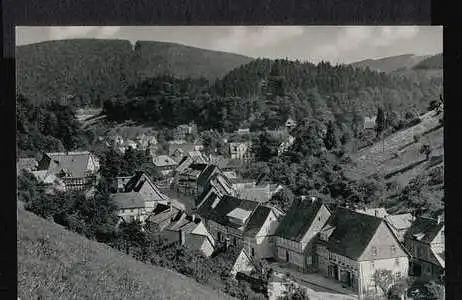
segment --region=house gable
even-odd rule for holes
[[[273,210],[272,211],[271,209],[266,218],[258,232],[257,231],[256,237],[259,237],[273,235],[276,230],[279,223],[277,215],[275,214]]]
[[[365,261],[385,259],[404,257],[408,256],[406,251],[388,226],[387,226],[383,220],[375,232],[368,244],[361,255],[359,256],[358,261]]]
[[[304,249],[306,245],[310,242],[312,238],[318,234],[324,226],[330,217],[331,213],[323,203],[322,205],[319,209],[313,221],[303,237],[301,241],[302,250]]]

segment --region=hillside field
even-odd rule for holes
[[[18,296],[22,299],[211,299],[232,299],[227,296],[197,283],[193,280],[169,270],[141,263],[103,244],[91,241],[79,235],[66,230],[61,226],[50,222],[24,210],[18,205],[17,245],[18,249]]]

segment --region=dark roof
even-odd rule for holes
[[[271,211],[271,208],[264,206],[258,206],[257,208],[250,217],[250,218],[245,228],[245,232],[246,234],[251,236],[255,236],[258,232],[260,230]]]
[[[51,160],[48,168],[48,172],[56,174],[63,170],[69,173],[70,176],[74,178],[82,178],[86,176],[87,167],[90,159],[90,152],[86,151],[82,152],[70,152],[66,153],[62,152],[58,153],[47,153],[47,155]]]
[[[214,172],[218,170],[218,167],[214,165],[208,165],[202,172],[199,176],[197,182],[200,185],[206,185],[211,178],[214,173]]]
[[[144,178],[148,179],[146,175],[141,171],[139,171],[126,183],[125,188],[125,192],[138,192],[141,188],[144,182],[144,181],[141,180]]]
[[[316,201],[306,200],[302,201],[298,199],[293,204],[290,208],[275,232],[275,235],[291,240],[300,241],[309,229],[317,214],[322,205],[322,201]]]
[[[421,234],[421,238],[419,240],[426,243],[431,243],[444,225],[444,223],[439,223],[435,220],[430,218],[422,217],[418,217],[407,231],[404,236],[405,239],[415,239],[415,235]]]
[[[140,194],[136,192],[131,192],[127,193],[121,193],[111,194],[111,198],[115,205],[120,209],[142,208],[146,207],[145,206],[144,200]]]
[[[199,208],[197,212],[202,218],[211,220],[216,222],[224,226],[234,227],[236,228],[239,226],[229,221],[227,214],[237,208],[240,208],[244,210],[253,211],[258,205],[258,203],[253,201],[241,199],[226,195],[219,201],[215,208],[211,208],[213,203],[217,197],[216,195],[205,200],[204,202]]]
[[[337,207],[327,224],[335,228],[334,229],[327,243],[327,247],[330,251],[354,260],[359,258],[363,253],[380,225],[383,221],[381,218],[361,213],[342,207]]]

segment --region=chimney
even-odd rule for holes
[[[194,213],[191,215],[191,218],[192,222],[195,222],[196,217]]]

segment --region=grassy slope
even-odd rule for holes
[[[139,42],[139,46],[135,51],[129,41],[121,40],[74,39],[70,40],[50,41],[16,47],[17,86],[19,91],[37,101],[45,101],[49,98],[70,94],[75,95],[85,95],[94,98],[97,93],[103,98],[122,93],[128,85],[132,84],[148,76],[152,76],[168,73],[179,78],[188,77],[203,77],[212,80],[222,76],[236,67],[250,62],[252,58],[235,54],[201,49],[172,43],[152,42]]]
[[[346,168],[347,176],[354,179],[370,176],[376,172],[384,176],[395,172],[408,166],[413,166],[408,170],[394,175],[387,179],[387,181],[396,181],[403,185],[407,184],[412,178],[420,174],[424,174],[434,168],[443,164],[442,162],[436,166],[426,169],[430,166],[426,161],[419,163],[421,161],[425,160],[425,155],[419,152],[422,143],[430,143],[433,150],[432,155],[444,155],[443,130],[438,121],[440,116],[434,116],[434,112],[430,112],[422,116],[422,122],[410,128],[397,132],[386,138],[383,143],[379,142],[352,155],[353,163]],[[420,135],[424,134],[420,139],[418,143],[414,143],[414,135]],[[399,153],[399,157],[395,158],[392,153]]]
[[[193,280],[169,270],[141,263],[103,244],[88,240],[57,225],[49,222],[31,213],[18,208],[18,294],[21,299],[37,299],[39,295],[43,299],[182,299],[230,299],[227,296],[200,285]]]

